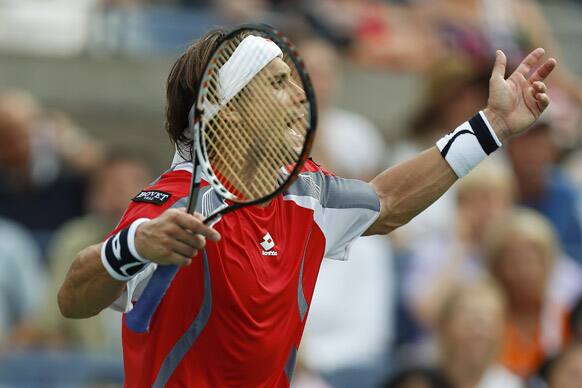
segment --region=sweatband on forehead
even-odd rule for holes
[[[221,101],[221,105],[224,106],[238,93],[267,65],[274,59],[282,55],[282,51],[274,42],[258,36],[250,35],[243,39],[231,56],[221,68],[219,71],[219,90]]]
[[[275,43],[267,39],[253,35],[249,35],[241,41],[230,57],[218,71],[218,88],[217,92],[218,104],[213,104],[206,99],[204,109],[204,116],[208,120],[212,119],[218,112],[222,108],[235,96],[266,66],[275,58],[282,56],[282,51]]]

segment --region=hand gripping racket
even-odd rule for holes
[[[193,213],[195,209],[201,180],[205,179],[218,195],[224,199],[227,206],[218,209],[204,219],[206,224],[215,222],[222,215],[244,207],[267,202],[287,188],[297,176],[310,151],[316,128],[316,105],[314,91],[302,60],[289,40],[279,32],[265,25],[243,25],[233,30],[222,39],[211,54],[199,86],[197,98],[189,114],[189,127],[193,141],[192,153],[193,171],[188,207],[188,212]]]

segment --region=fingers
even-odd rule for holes
[[[180,228],[180,227],[176,226],[176,230],[172,232],[172,236],[177,240],[189,246],[193,249],[199,250],[203,249],[206,245],[206,241],[205,237],[199,234],[195,234],[189,231]]]
[[[170,252],[165,256],[166,258],[167,263],[164,264],[172,264],[182,266],[186,266],[191,264],[192,260],[191,256],[185,256],[179,253],[175,252]]]
[[[535,95],[537,105],[540,110],[540,112],[542,112],[549,106],[550,102],[550,100],[547,94],[543,93],[539,93]]]
[[[523,60],[513,74],[521,74],[523,77],[527,78],[528,75],[543,57],[546,51],[542,48],[537,48],[527,55],[525,59]]]
[[[181,255],[188,258],[192,258],[198,253],[198,249],[195,248],[188,244],[176,239],[172,242],[171,247],[172,251]]]
[[[545,80],[550,74],[553,71],[557,64],[557,62],[554,58],[550,58],[536,70],[530,78],[530,82],[534,83],[536,82]]]
[[[539,81],[535,81],[534,83],[533,81],[533,89],[534,95],[540,93],[545,93],[547,92],[547,88],[545,84],[543,82]]]
[[[491,77],[491,80],[500,79],[504,79],[506,70],[507,59],[505,55],[501,50],[497,50],[496,55],[495,62]]]
[[[198,214],[192,215],[180,209],[173,214],[174,218],[173,219],[179,226],[196,234],[199,234],[204,236],[215,242],[219,241],[221,237],[217,231],[211,227],[204,224],[202,220],[202,216]]]

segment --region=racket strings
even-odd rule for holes
[[[242,165],[246,157],[242,155],[239,148],[241,146],[234,143],[231,137],[226,138],[228,144],[225,144],[217,135],[216,142],[208,142],[207,145],[212,154],[209,153],[209,159],[215,161],[215,170],[220,171],[228,170],[228,174],[222,173],[224,178],[232,177],[236,181],[237,185],[230,181],[223,183],[229,191],[238,187],[240,187],[239,191],[243,190],[243,194],[249,197],[255,196],[266,188],[263,187],[258,187],[257,189],[256,184],[248,185],[248,180],[241,179],[239,170],[235,171],[232,166],[233,162],[231,155],[220,152],[220,149],[230,149],[237,155],[234,155],[236,159],[236,166]],[[222,126],[228,126],[229,124],[219,118],[217,123]],[[251,153],[250,156],[256,159],[256,155]],[[213,134],[217,134],[216,130],[212,130]],[[262,176],[263,180],[268,176]],[[257,163],[261,161],[256,160]],[[216,160],[217,158],[221,160]]]
[[[292,70],[292,74],[286,82],[292,83],[277,90],[273,84],[276,76],[264,67],[238,94],[223,106],[219,76],[219,70],[228,60],[242,39],[236,38],[227,43],[221,50],[215,61],[212,75],[208,79],[208,90],[205,96],[210,104],[219,105],[217,111],[202,116],[204,139],[207,156],[215,174],[228,191],[236,195],[242,200],[250,200],[263,197],[274,191],[285,179],[285,174],[290,172],[298,162],[308,129],[308,111],[304,103],[298,101],[289,103],[289,98],[301,99],[299,82],[295,82],[294,67],[291,62],[286,63]],[[277,97],[276,93],[290,93],[288,88],[296,88],[296,96],[285,96],[287,100]],[[252,65],[253,58],[249,56],[245,61],[247,67]],[[243,68],[239,70],[244,73],[247,69]]]
[[[243,156],[240,151],[240,144],[235,144],[232,138],[236,139],[236,136],[229,136],[225,137],[228,142],[227,146],[220,139],[218,128],[228,128],[233,129],[233,124],[226,121],[219,115],[217,119],[218,122],[216,126],[210,126],[207,128],[209,134],[213,134],[222,149],[228,149],[234,151],[238,155],[237,165],[242,166],[246,158],[252,157],[258,165],[261,162],[255,153],[250,153],[247,155]],[[254,184],[249,185],[249,179],[245,179],[246,185],[239,177],[240,173],[234,171],[230,166],[227,156],[217,150],[216,144],[209,140],[207,143],[209,150],[214,150],[214,154],[221,159],[222,163],[216,165],[216,169],[220,171],[223,167],[229,170],[229,176],[234,176],[237,181],[244,190],[247,191],[246,195],[256,196],[268,189],[267,187]],[[240,137],[244,138],[246,144],[249,144],[251,140],[249,136],[246,136],[244,131],[237,131]],[[269,178],[264,172],[260,170],[261,180],[256,180],[252,183],[260,183],[265,181]],[[227,189],[233,189],[232,185],[228,185]]]
[[[266,92],[270,83],[268,78],[272,78],[272,73],[266,71],[257,75],[255,79],[260,86],[253,88],[253,93],[257,93],[261,101],[270,112],[277,113],[283,109],[279,106],[275,106],[271,95],[270,99]],[[252,121],[255,128],[267,127],[269,122],[260,122],[259,118],[265,118],[258,105],[253,104],[249,105],[238,104],[237,108],[243,112],[246,120]],[[288,151],[285,155],[286,148],[276,147],[276,144],[269,142],[269,147],[262,148],[269,152],[269,155],[274,157],[270,160],[274,162],[285,158],[296,159],[297,155],[294,153]],[[272,136],[264,136],[265,143],[272,139]],[[243,135],[247,132],[241,132]],[[266,118],[270,120],[272,118]]]
[[[276,127],[275,131],[270,130],[270,135],[280,135],[278,136],[264,136],[265,141],[263,149],[267,150],[271,156],[275,156],[272,160],[277,162],[286,161],[283,166],[292,164],[296,162],[301,150],[296,149],[288,140],[292,140],[291,135],[290,128],[285,128],[282,130]],[[292,122],[293,116],[288,113],[288,109],[274,105],[274,99],[265,92],[269,89],[270,80],[268,71],[262,74],[262,81],[259,77],[259,82],[263,82],[263,86],[253,89],[265,103],[266,107],[274,112],[278,112],[285,113],[278,119],[283,122],[287,121]],[[252,119],[263,116],[257,110],[257,105],[250,105],[251,111],[246,111],[243,105],[242,109],[246,112],[245,117]],[[265,126],[264,123],[257,123],[255,119],[254,125],[258,127]],[[303,144],[303,138],[300,144]],[[302,116],[306,116],[304,112]]]

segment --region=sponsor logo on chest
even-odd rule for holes
[[[276,247],[275,246],[275,243],[273,239],[270,234],[270,233],[267,232],[263,237],[263,241],[259,243],[262,248],[262,255],[265,256],[277,256],[278,252],[272,248]]]

